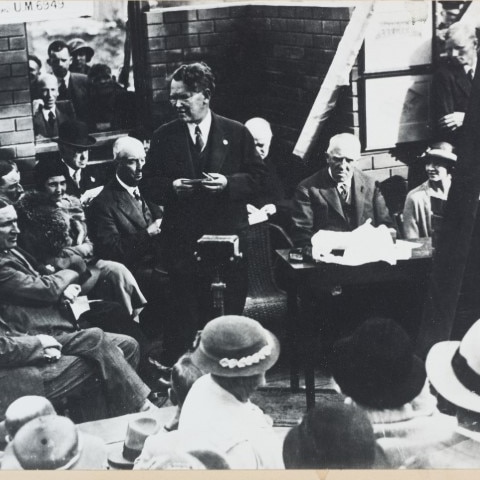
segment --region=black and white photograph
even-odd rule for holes
[[[0,476],[12,470],[146,471],[151,470],[404,470],[480,469],[480,75],[477,71],[480,31],[480,1],[444,0],[0,0]]]

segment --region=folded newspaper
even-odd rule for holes
[[[399,257],[390,230],[384,225],[377,227],[372,227],[370,219],[367,222],[351,232],[339,232],[323,230],[319,230],[312,238],[312,256],[314,260],[329,263],[335,263],[352,266],[381,261],[394,265]],[[335,251],[343,251],[343,255],[334,255]]]

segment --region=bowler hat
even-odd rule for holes
[[[74,38],[67,42],[69,48],[70,54],[73,55],[74,53],[79,51],[83,49],[86,53],[86,61],[89,62],[93,56],[94,55],[94,51],[83,39],[79,38]]]
[[[426,150],[419,158],[427,162],[430,159],[435,158],[446,161],[450,163],[455,164],[457,160],[457,156],[454,152],[454,146],[447,142],[436,142],[426,149]]]
[[[17,433],[13,441],[7,446],[1,465],[2,470],[53,470],[106,469],[106,451],[104,443],[97,437],[79,432],[71,420],[65,417],[54,415],[48,415],[33,419],[22,427]]]
[[[424,364],[418,357],[414,355],[412,342],[404,330],[397,323],[390,319],[378,318],[372,318],[360,325],[351,335],[336,342],[333,347],[332,370],[333,376],[343,393],[351,397],[355,402],[371,408],[382,409],[389,409],[398,408],[409,402],[419,395],[426,381],[426,376]]]
[[[280,351],[279,341],[271,332],[263,328],[259,322],[243,316],[227,315],[211,320],[200,334],[199,343],[191,356],[192,360],[202,371],[225,377],[242,377],[251,376],[265,372],[274,365],[278,358]]]
[[[283,447],[283,457],[286,468],[308,468],[312,469],[341,468],[371,468],[375,461],[376,443],[373,428],[367,415],[364,411],[355,405],[320,398],[314,409],[309,410],[302,420],[300,424],[292,428],[285,437]]]
[[[142,417],[131,420],[128,425],[125,441],[124,441],[123,445],[119,445],[108,455],[108,463],[113,467],[119,469],[133,469],[134,462],[141,453],[147,437],[156,433],[159,429],[159,424],[154,418],[147,416],[142,416]]]
[[[75,147],[87,149],[96,143],[96,139],[88,134],[88,126],[83,122],[75,120],[67,120],[59,125],[59,136],[53,140],[59,143]]]
[[[426,370],[429,381],[440,395],[450,402],[457,406],[470,411],[480,413],[480,320],[477,320],[466,333],[461,341],[445,341],[435,344],[428,353],[426,361]]]

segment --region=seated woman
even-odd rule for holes
[[[92,244],[88,239],[83,209],[77,198],[66,195],[66,183],[61,161],[57,158],[41,160],[35,167],[34,173],[38,191],[28,192],[22,199],[17,208],[22,231],[21,240],[23,247],[39,261],[56,269],[68,268],[71,262],[85,261],[93,275],[82,287],[82,293],[106,300],[114,301],[124,306],[132,318],[136,318],[147,302],[131,272],[122,264],[95,258]]]
[[[217,318],[209,322],[202,331],[198,345],[191,355],[192,362],[206,374],[197,379],[193,384],[184,401],[180,415],[178,430],[168,433],[162,432],[148,438],[141,455],[137,461],[141,465],[147,463],[153,457],[169,450],[182,449],[192,450],[205,449],[216,451],[224,457],[232,469],[283,469],[282,450],[281,441],[273,429],[271,418],[266,416],[257,406],[250,402],[250,398],[254,391],[265,382],[265,372],[274,365],[278,358],[280,350],[278,341],[272,333],[264,329],[257,321],[245,317],[232,315]]]
[[[452,172],[454,168],[457,157],[453,152],[453,146],[446,142],[439,142],[432,145],[420,158],[424,159],[426,172],[428,176],[428,180],[408,193],[405,203],[403,214],[403,225],[405,238],[412,239],[432,236],[432,198],[435,198],[442,202],[447,200],[448,195],[451,184]]]

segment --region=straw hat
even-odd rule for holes
[[[192,360],[202,371],[225,377],[243,377],[256,375],[265,372],[274,365],[278,358],[280,351],[280,345],[278,339],[269,331],[263,328],[259,322],[243,316],[228,315],[217,318],[209,322],[201,333],[198,346],[191,355]]]
[[[469,329],[461,341],[446,341],[435,344],[428,353],[426,361],[426,368],[428,379],[435,389],[448,401],[461,408],[475,412],[480,413],[480,351],[479,347],[480,339],[480,319]]]
[[[14,440],[7,446],[1,465],[2,470],[53,470],[106,469],[106,451],[104,443],[97,437],[79,432],[71,420],[65,417],[54,415],[48,415],[33,419],[22,427],[16,434]]]
[[[123,444],[117,445],[115,449],[108,455],[108,463],[113,467],[119,469],[133,469],[134,462],[141,453],[147,437],[156,433],[159,429],[159,424],[154,418],[146,416],[134,419],[129,422],[125,440]]]
[[[426,149],[426,151],[419,157],[421,160],[428,161],[428,159],[435,158],[446,161],[452,164],[455,164],[457,160],[457,156],[454,152],[454,146],[447,142],[436,142]]]

